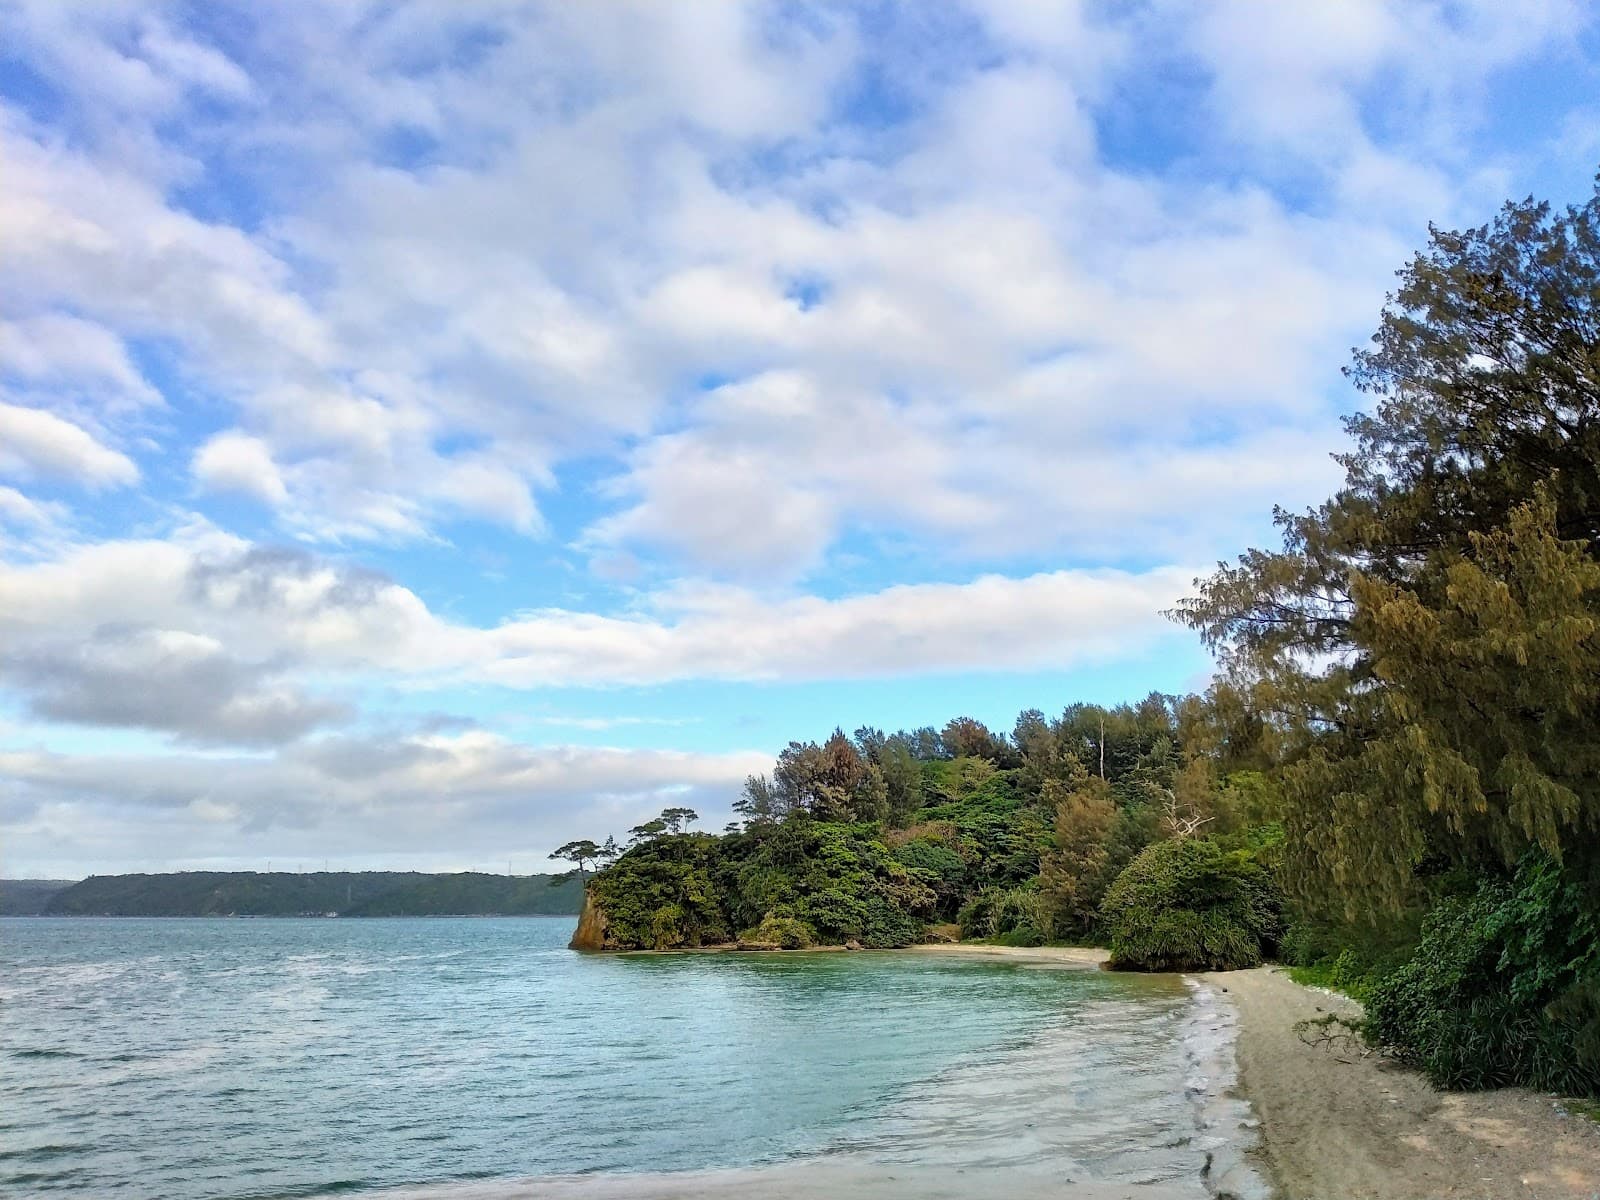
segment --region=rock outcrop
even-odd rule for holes
[[[606,940],[607,921],[604,912],[595,901],[592,886],[585,890],[584,900],[577,927],[569,945],[570,949],[582,951],[602,951],[607,949]]]

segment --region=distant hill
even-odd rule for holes
[[[30,916],[40,914],[53,897],[74,884],[74,880],[0,879],[0,916]]]
[[[581,908],[582,890],[576,877],[554,884],[550,875],[502,876],[472,872],[441,874],[413,872],[183,872],[98,876],[58,888],[36,911],[55,916],[285,916],[576,915]]]

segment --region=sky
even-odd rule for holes
[[[1215,562],[1272,539],[1271,507],[1315,504],[1339,483],[1340,416],[1364,403],[1340,373],[1429,227],[1481,224],[1508,197],[1584,200],[1600,161],[1600,10],[1579,0],[837,3],[77,3],[0,1],[0,875],[46,877],[188,869],[541,869],[564,840],[618,834],[667,805],[690,805],[717,829],[742,783],[788,742],[869,724],[893,731],[969,715],[1008,731],[1018,712],[1203,688],[1211,665],[1194,635],[1161,615]]]

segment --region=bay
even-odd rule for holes
[[[1207,1160],[1246,1144],[1248,1113],[1227,1098],[1225,1020],[1180,980],[906,952],[585,956],[566,951],[571,919],[204,920],[20,918],[0,921],[0,1193],[10,1196],[78,1194],[199,1200],[334,1195],[407,1187],[492,1195],[498,1182],[580,1176],[596,1181],[801,1163],[942,1171],[1059,1184],[1166,1185],[1204,1196]]]

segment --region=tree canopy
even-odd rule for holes
[[[1555,858],[1592,855],[1600,812],[1600,696],[1600,575],[1600,196],[1561,212],[1532,199],[1507,205],[1491,223],[1462,233],[1432,229],[1429,246],[1401,271],[1370,349],[1358,352],[1348,374],[1377,401],[1372,411],[1349,418],[1344,486],[1325,503],[1303,514],[1278,513],[1282,548],[1250,551],[1206,580],[1178,612],[1219,654],[1229,683],[1282,741],[1292,882],[1309,898],[1337,902],[1351,915],[1394,910],[1409,900],[1419,871],[1492,862],[1506,868],[1535,846]]]

